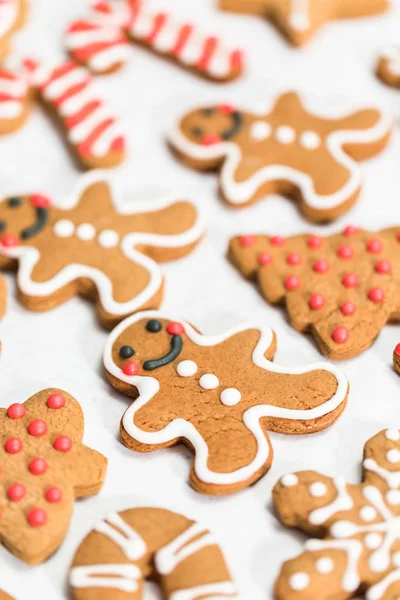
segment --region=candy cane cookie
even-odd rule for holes
[[[8,70],[0,68],[0,135],[12,133],[20,128],[28,118],[32,94],[27,83],[22,77]]]
[[[131,600],[142,600],[145,580],[149,578],[158,581],[164,596],[170,600],[235,600],[239,598],[221,550],[214,536],[204,527],[178,514],[158,508],[133,508],[117,513],[111,513],[98,523],[82,542],[73,559],[69,575],[69,583],[75,600]]]
[[[93,4],[93,14],[86,20],[79,20],[71,24],[66,31],[66,44],[69,51],[74,58],[97,73],[105,73],[117,70],[126,59],[128,40],[145,47],[158,55],[173,61],[181,66],[207,78],[220,82],[229,81],[238,77],[243,69],[243,54],[240,50],[227,48],[219,36],[206,35],[201,32],[196,25],[189,22],[182,22],[169,13],[151,13],[141,2],[129,0],[117,1],[98,1]]]
[[[12,36],[17,30],[21,28],[24,22],[27,10],[27,0],[0,0],[0,61],[4,59],[9,52],[10,46],[10,41]]]
[[[390,46],[383,50],[378,60],[377,67],[377,75],[387,84],[396,88],[400,88],[400,47]]]

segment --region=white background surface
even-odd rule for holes
[[[270,25],[259,19],[218,13],[212,0],[157,0],[151,4],[173,10],[181,17],[197,18],[210,33],[217,31],[247,50],[249,67],[245,78],[221,88],[186,73],[134,47],[131,62],[121,73],[98,82],[120,117],[130,142],[130,155],[123,166],[115,170],[116,179],[125,187],[129,202],[168,193],[192,195],[201,201],[208,224],[208,236],[193,255],[165,267],[166,285],[164,308],[191,320],[209,334],[249,319],[269,322],[278,334],[279,347],[276,360],[291,366],[321,359],[311,340],[288,327],[284,311],[267,306],[250,283],[246,283],[224,258],[229,236],[250,231],[288,235],[309,230],[322,234],[341,229],[347,222],[373,228],[400,223],[400,93],[383,86],[374,78],[373,65],[380,46],[399,40],[400,11],[380,17],[328,25],[304,50],[293,50]],[[143,505],[162,506],[206,523],[220,540],[236,582],[245,600],[271,600],[273,583],[282,562],[299,552],[304,537],[281,527],[271,511],[270,488],[286,472],[310,468],[334,475],[340,473],[358,482],[363,443],[384,426],[400,426],[400,380],[391,367],[392,349],[400,339],[400,326],[387,326],[373,347],[358,358],[341,364],[351,383],[350,402],[344,414],[332,428],[313,436],[292,438],[271,434],[276,456],[270,473],[250,489],[223,499],[202,497],[187,485],[191,453],[182,447],[145,455],[134,454],[120,443],[118,434],[120,418],[129,401],[112,390],[106,382],[101,369],[101,355],[108,334],[97,325],[91,304],[78,298],[49,313],[29,313],[16,302],[13,275],[8,276],[9,308],[0,330],[3,347],[0,368],[1,406],[23,401],[42,388],[56,385],[72,393],[82,404],[86,419],[85,443],[109,456],[109,469],[104,488],[96,498],[77,502],[69,534],[58,552],[44,565],[30,568],[0,547],[0,584],[19,600],[42,597],[57,600],[67,597],[66,574],[75,549],[94,523],[109,511]],[[249,209],[234,211],[222,205],[216,195],[216,176],[193,173],[175,161],[164,145],[164,134],[183,105],[206,102],[216,94],[229,103],[241,98],[263,104],[275,90],[293,86],[323,99],[323,106],[343,102],[380,103],[397,116],[396,133],[386,153],[364,165],[365,187],[356,207],[330,227],[310,227],[291,202],[273,196]],[[15,135],[0,139],[0,195],[40,191],[61,202],[79,176],[56,130],[37,107],[23,129]],[[32,0],[31,20],[15,41],[13,60],[29,54],[62,57],[61,33],[68,20],[82,14],[82,0]],[[161,598],[154,586],[147,587],[146,600]]]

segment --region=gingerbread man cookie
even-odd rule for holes
[[[16,556],[30,564],[36,564],[44,561],[58,548],[66,534],[72,514],[75,499],[96,494],[102,486],[106,473],[107,461],[105,457],[82,444],[84,429],[84,417],[79,403],[68,393],[57,389],[46,389],[35,394],[23,404],[15,403],[4,409],[0,409],[0,445],[1,467],[0,490],[0,541]]]
[[[170,319],[158,312],[139,313],[121,323],[110,335],[104,353],[104,364],[109,381],[118,390],[137,399],[125,413],[121,423],[121,436],[125,445],[135,451],[146,452],[175,445],[182,441],[195,453],[190,479],[193,487],[200,492],[210,494],[228,494],[244,488],[255,482],[269,470],[272,462],[272,448],[267,431],[291,434],[313,433],[332,425],[346,406],[349,385],[341,372],[327,363],[290,369],[271,363],[276,347],[275,336],[271,328],[246,324],[216,336],[204,336],[187,323]]]
[[[2,590],[0,590],[0,600],[14,600],[11,596]]]
[[[95,300],[99,317],[103,325],[110,328],[126,316],[141,309],[158,307],[162,298],[163,276],[157,263],[179,258],[189,253],[203,235],[202,222],[194,205],[188,201],[163,200],[153,203],[141,203],[128,208],[122,206],[112,182],[105,174],[93,172],[83,176],[67,208],[62,209],[52,205],[49,199],[39,195],[17,196],[3,200],[0,204],[0,266],[15,269],[18,263],[18,288],[20,299],[30,310],[46,310],[61,304],[77,293]]]
[[[325,22],[336,19],[352,18],[376,15],[388,9],[391,0],[219,0],[220,9],[265,17],[275,22],[291,43],[297,46],[304,45]]]
[[[240,207],[248,205],[269,194],[279,193],[299,200],[301,208],[307,218],[316,222],[329,221],[338,217],[352,206],[360,193],[362,182],[361,170],[357,162],[375,155],[387,145],[393,122],[392,117],[372,108],[361,110],[339,117],[318,114],[307,109],[297,92],[289,92],[278,97],[271,110],[258,114],[247,112],[226,104],[195,109],[184,116],[169,136],[170,144],[181,160],[191,167],[200,170],[220,170],[220,187],[222,196],[231,206]]]
[[[11,37],[17,30],[21,28],[24,22],[27,10],[27,0],[0,0],[0,61],[6,57],[9,51]],[[0,95],[1,93],[1,87],[0,89]]]
[[[118,70],[128,59],[128,45],[129,41],[139,44],[160,56],[166,58],[195,73],[218,82],[229,81],[238,77],[243,71],[243,54],[240,50],[227,48],[219,36],[204,35],[194,24],[180,21],[167,12],[150,12],[140,0],[96,1],[92,4],[92,14],[86,19],[82,19],[72,22],[66,32],[66,47],[73,57],[96,73],[108,73]]]
[[[279,600],[307,600],[311,598],[322,600],[337,598],[344,600],[361,596],[368,600],[395,600],[400,593],[400,432],[396,429],[389,429],[381,432],[368,441],[364,448],[363,479],[361,484],[349,484],[341,477],[331,478],[312,471],[308,471],[284,476],[276,486],[273,492],[274,504],[281,520],[286,526],[299,528],[315,538],[308,541],[302,554],[284,564],[276,584],[276,595]]]
[[[377,66],[377,74],[385,83],[393,87],[400,88],[400,48],[395,46],[391,46],[384,49],[384,50],[379,58]]]
[[[205,528],[181,515],[157,508],[133,508],[117,513],[111,513],[102,521],[98,523],[80,545],[73,560],[69,578],[74,600],[124,600],[141,600],[143,596],[143,587],[146,579],[156,579],[165,595],[169,600],[238,599],[235,586],[232,580],[221,550],[214,536]]]
[[[233,238],[230,243],[229,254],[231,261],[246,277],[257,280],[262,293],[269,302],[279,304],[285,303],[292,326],[301,331],[311,331],[322,353],[335,360],[347,359],[358,355],[369,347],[387,322],[398,320],[399,309],[398,290],[398,274],[400,267],[400,229],[396,227],[376,232],[367,231],[348,225],[342,232],[325,238],[306,234],[285,238],[281,236],[246,235]]]

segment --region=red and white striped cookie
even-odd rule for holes
[[[24,80],[10,71],[4,69],[0,69],[0,134],[6,134],[15,131],[21,127],[28,115],[29,103],[29,90],[28,86]]]

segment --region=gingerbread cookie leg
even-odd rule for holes
[[[31,94],[27,84],[22,78],[8,70],[0,69],[0,135],[9,134],[19,129],[24,123],[28,117],[31,101]]]

